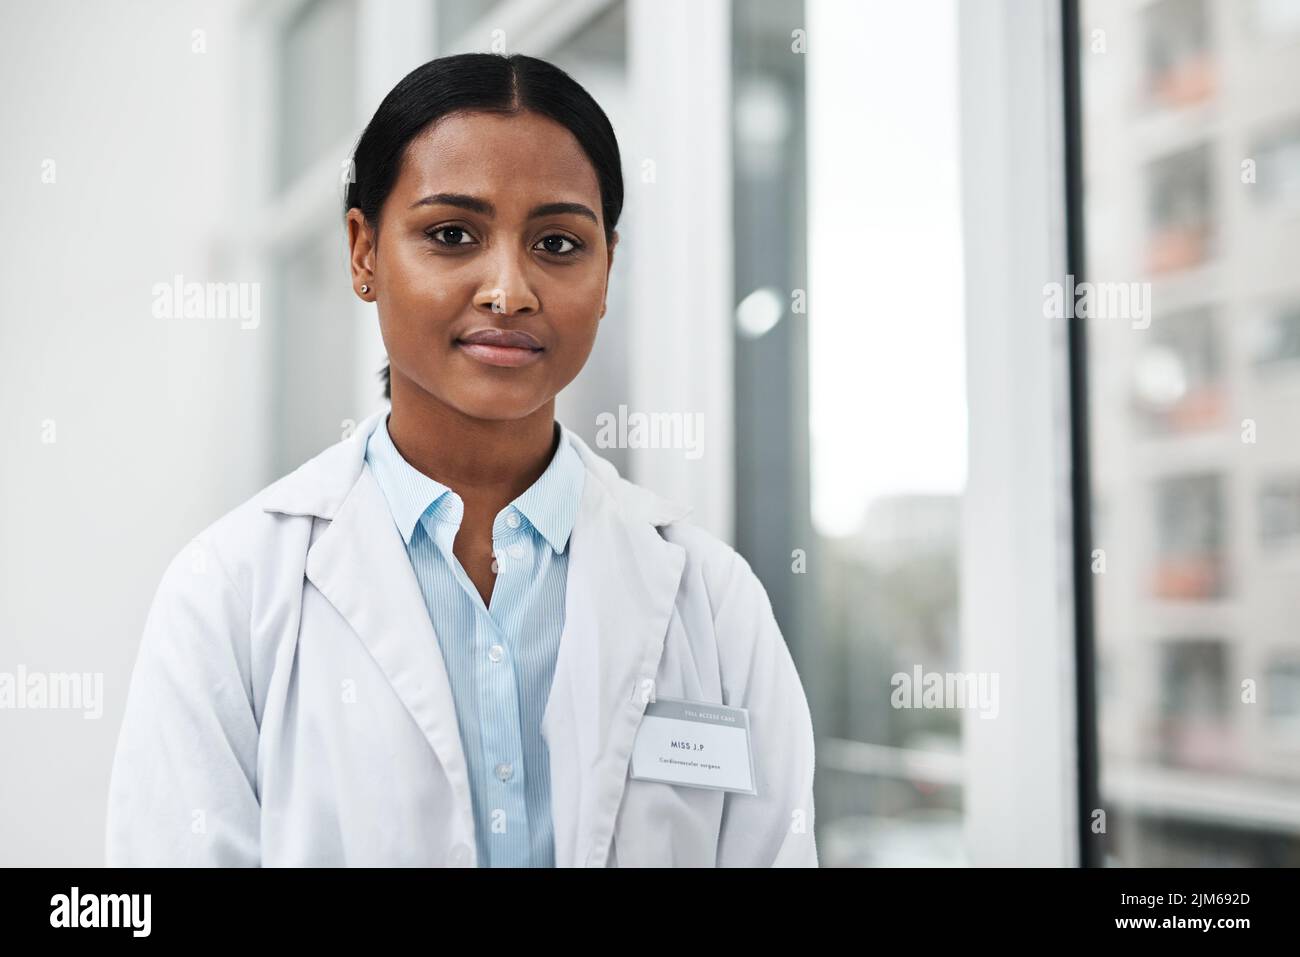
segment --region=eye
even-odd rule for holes
[[[534,248],[542,247],[545,252],[559,256],[570,256],[574,254],[581,248],[581,244],[561,234],[552,234],[543,238]]]
[[[463,227],[451,225],[439,227],[426,231],[426,235],[436,243],[445,246],[461,246],[473,244],[473,239]],[[440,234],[446,234],[446,238],[438,238]]]

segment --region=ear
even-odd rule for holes
[[[620,237],[616,229],[612,235],[608,248],[607,270],[606,281],[606,293],[607,295],[608,285],[609,273],[612,268],[615,247],[617,246]],[[603,318],[605,314],[607,306],[607,302],[603,300],[599,318]]]
[[[374,271],[375,237],[373,231],[358,208],[354,207],[347,211],[346,225],[352,285],[357,296],[363,300],[373,302],[376,298]],[[368,291],[363,293],[360,288],[362,284],[368,285]]]

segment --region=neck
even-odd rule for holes
[[[503,507],[532,485],[548,467],[555,450],[554,398],[523,418],[512,420],[489,420],[468,416],[413,386],[408,388],[394,376],[392,383],[392,410],[387,423],[391,439],[401,455],[417,470],[451,488],[469,504],[473,500],[483,504]]]

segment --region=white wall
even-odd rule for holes
[[[0,165],[6,213],[0,260],[0,336],[3,463],[0,478],[0,670],[103,672],[103,715],[96,721],[70,711],[0,709],[0,865],[101,865],[103,815],[113,747],[144,616],[166,563],[199,529],[265,484],[262,368],[271,343],[265,319],[257,329],[241,329],[239,319],[157,319],[152,314],[153,286],[180,273],[188,280],[257,282],[264,277],[233,274],[235,258],[206,242],[240,185],[235,176],[236,4],[216,0],[179,4],[165,0],[50,1],[12,10],[0,35],[0,127],[6,132]],[[194,29],[206,30],[206,53],[192,52]],[[42,183],[43,161],[53,159],[56,182]],[[53,420],[55,442],[41,441],[44,421]]]

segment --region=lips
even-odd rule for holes
[[[543,348],[541,343],[533,336],[520,330],[506,330],[491,328],[486,328],[474,332],[460,338],[459,342],[471,344],[480,344],[500,347],[539,350]]]
[[[536,361],[544,352],[543,346],[533,335],[522,331],[488,328],[475,331],[456,340],[456,345],[470,357],[489,365],[505,367],[517,367]]]

